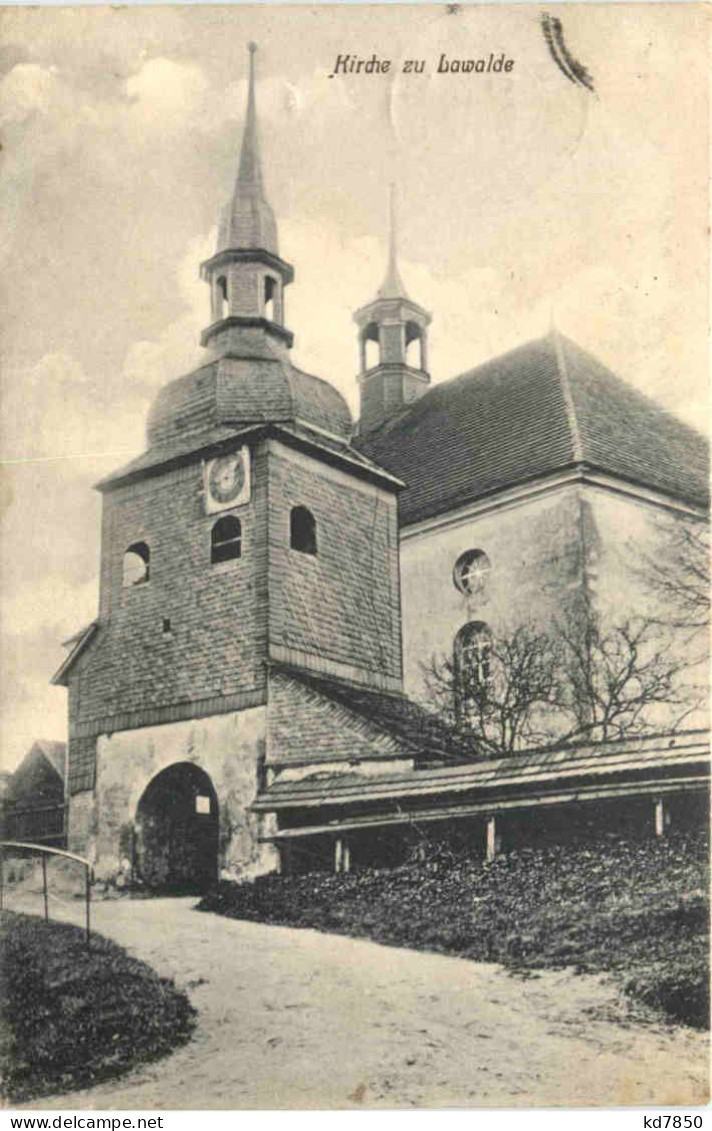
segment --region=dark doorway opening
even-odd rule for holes
[[[211,888],[217,881],[218,851],[218,807],[217,796],[209,776],[198,767],[190,763],[177,763],[162,771],[152,779],[141,798],[137,809],[134,865],[137,876],[152,890],[176,893],[199,893]]]

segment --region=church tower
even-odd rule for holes
[[[430,382],[427,353],[427,331],[431,318],[429,313],[408,297],[398,269],[395,191],[391,185],[388,262],[385,279],[374,300],[355,312],[354,319],[359,328],[360,366],[358,381],[360,388],[361,412],[359,431],[365,433],[377,428],[384,420],[420,397],[427,389]]]
[[[353,423],[346,401],[331,384],[300,370],[290,358],[291,334],[284,324],[284,289],[293,277],[292,267],[279,257],[276,219],[266,196],[259,153],[255,90],[255,48],[251,45],[248,100],[235,190],[221,220],[216,251],[200,270],[210,289],[211,322],[202,334],[206,363],[162,387],[148,412],[146,452],[99,483],[103,507],[99,612],[95,622],[71,641],[69,654],[53,680],[69,691],[68,795],[70,848],[91,857],[101,878],[130,877],[149,886],[213,882],[219,868],[231,874],[255,874],[275,863],[266,844],[265,818],[254,815],[252,804],[267,780],[316,772],[324,765],[361,766],[401,758],[400,743],[354,715],[350,702],[369,696],[368,705],[402,693],[397,507],[400,482],[352,446]]]

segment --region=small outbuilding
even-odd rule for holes
[[[46,844],[61,848],[65,843],[65,784],[66,744],[58,741],[39,739],[32,746],[10,778],[2,800],[2,835],[4,839]]]

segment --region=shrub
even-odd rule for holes
[[[189,1038],[196,1014],[185,995],[177,990],[171,980],[159,977],[151,968],[101,936],[93,935],[88,949],[82,929],[23,915],[4,913],[0,918],[0,957],[3,1033],[0,1043],[0,1060],[8,1099],[18,1101],[89,1085],[119,1075],[141,1062],[161,1057]]]
[[[339,875],[316,873],[292,877],[266,876],[243,884],[223,883],[215,894],[203,900],[199,908],[238,918],[313,928],[368,938],[380,942],[453,954],[481,961],[494,961],[519,969],[572,966],[580,972],[609,972],[617,976],[627,992],[673,1020],[701,1027],[709,1023],[707,839],[699,834],[638,841],[617,836],[602,837],[597,843],[520,848],[488,863],[473,855],[436,849],[427,860],[389,869],[356,871]]]

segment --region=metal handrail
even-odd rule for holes
[[[86,942],[89,946],[91,931],[90,913],[91,901],[91,887],[94,877],[93,867],[89,860],[77,854],[29,842],[7,841],[0,841],[0,911],[4,910],[4,849],[23,850],[39,853],[41,857],[43,878],[44,918],[47,922],[49,918],[47,874],[47,855],[62,857],[80,864],[85,870],[85,907],[86,911],[85,920]]]

